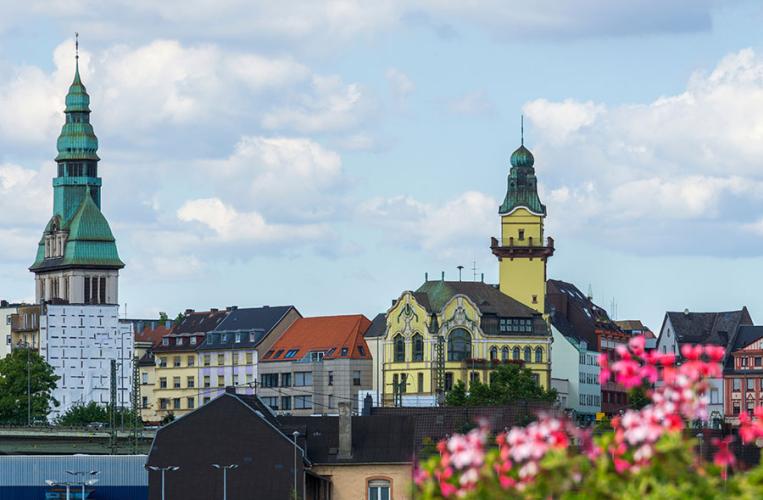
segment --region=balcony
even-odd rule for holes
[[[555,250],[553,238],[548,237],[545,242],[541,239],[533,239],[532,237],[522,240],[516,240],[511,236],[505,244],[494,237],[491,237],[491,250],[499,259],[506,258],[521,258],[525,257],[538,258],[546,258],[552,256]]]

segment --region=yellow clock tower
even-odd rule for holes
[[[546,207],[541,203],[537,191],[537,181],[534,168],[534,158],[531,152],[523,145],[523,137],[521,145],[511,156],[506,197],[499,209],[501,220],[501,239],[491,238],[491,250],[499,261],[499,291],[540,312],[545,314],[546,267],[547,259],[554,254],[554,243],[552,238],[544,239],[544,221],[546,214]]]

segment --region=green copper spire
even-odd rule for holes
[[[537,193],[537,180],[534,169],[534,158],[531,152],[524,146],[523,127],[523,118],[522,116],[521,135],[521,146],[513,152],[510,158],[511,169],[508,178],[508,186],[505,199],[499,209],[499,214],[503,215],[511,212],[518,207],[523,207],[537,214],[546,215],[546,207],[541,202]]]

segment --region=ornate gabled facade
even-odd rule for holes
[[[80,78],[77,55],[77,65],[74,78],[66,97],[65,122],[57,142],[57,176],[53,179],[54,195],[53,215],[46,227],[39,244],[35,261],[29,269],[35,273],[35,294],[37,302],[61,299],[73,304],[118,304],[118,273],[124,264],[119,257],[114,237],[107,221],[101,211],[101,179],[98,175],[98,142],[90,122],[89,96]]]
[[[545,288],[547,259],[554,254],[554,242],[552,238],[544,239],[544,220],[546,216],[546,207],[541,203],[537,191],[537,179],[535,175],[533,154],[524,145],[522,140],[521,146],[513,152],[510,159],[511,167],[507,183],[507,191],[503,204],[498,208],[501,219],[501,239],[491,238],[491,250],[499,261],[499,275],[500,291],[518,300],[529,307],[545,313]]]
[[[441,394],[448,391],[460,380],[468,385],[472,381],[489,382],[491,371],[501,363],[522,363],[534,372],[540,385],[548,389],[550,382],[550,349],[551,339],[548,325],[539,312],[504,294],[495,286],[479,282],[455,282],[438,280],[425,282],[417,291],[405,291],[387,312],[387,327],[382,354],[383,376],[382,392],[384,404],[421,405],[434,405]]]

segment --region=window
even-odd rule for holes
[[[281,376],[281,387],[290,387],[291,385],[291,373],[282,373]]]
[[[512,351],[512,359],[515,360],[519,360],[520,358],[520,348],[518,347],[514,347]]]
[[[273,356],[274,359],[280,357],[281,355],[284,351],[285,350],[281,349],[277,351],[276,352]]]
[[[361,345],[358,346],[358,351],[361,356],[365,356],[365,348]]]
[[[741,360],[741,366],[748,366],[748,357],[742,357]]]
[[[582,383],[586,383],[586,379],[585,374],[586,373],[580,372],[579,377],[579,382]]]
[[[404,340],[402,336],[398,334],[394,340],[394,362],[405,362],[405,345]]]
[[[263,397],[261,398],[264,404],[265,404],[274,410],[278,410],[278,397],[272,396],[274,397]]]
[[[181,386],[181,378],[179,377],[173,377],[173,388],[180,388]]]
[[[263,374],[261,377],[261,387],[277,387],[279,378],[278,374]]]
[[[342,347],[341,351],[341,355],[342,357],[347,356],[349,351],[347,347]]]
[[[253,374],[249,373],[246,373],[246,382],[247,384],[251,384],[253,381]]]
[[[525,233],[524,229],[519,229],[518,232],[518,239],[521,241],[525,240],[524,239]]]
[[[161,377],[159,380],[159,386],[162,390],[163,389],[167,388],[167,378],[165,377]]]
[[[424,355],[424,346],[423,337],[418,333],[413,336],[412,340],[413,346],[413,361],[423,361]]]
[[[368,482],[368,500],[390,500],[390,485],[389,481],[385,480],[373,480]]]
[[[361,384],[361,372],[360,370],[357,370],[353,371],[353,385],[356,386],[360,386]]]
[[[142,396],[142,399],[141,408],[148,408],[148,397],[146,396]]]
[[[159,360],[159,365],[162,369],[163,368],[167,367],[167,358],[163,357],[160,357]]]
[[[525,362],[531,362],[531,348],[529,347],[525,347],[524,350],[524,355],[523,357]]]
[[[294,385],[297,386],[308,386],[312,385],[312,372],[295,372],[294,374],[295,378]]]
[[[445,382],[444,380],[445,390],[447,391],[451,390],[453,387],[453,373],[451,372],[446,372],[445,375]]]
[[[755,357],[754,358],[754,366],[756,367],[760,367],[762,366],[763,358],[759,356]]]
[[[586,364],[586,357],[585,353],[581,352],[579,354],[579,364]]]
[[[532,302],[533,304],[537,304],[538,303],[538,299],[537,295],[532,295]]]
[[[333,386],[334,376],[333,371],[329,371],[328,374],[328,384],[329,386]]]
[[[755,379],[751,378],[747,378],[746,386],[748,391],[754,391],[755,389]]]
[[[312,409],[313,405],[312,404],[312,398],[309,394],[305,396],[294,396],[294,409]]]
[[[291,410],[291,397],[289,396],[282,396],[281,399],[281,409],[284,410]]]
[[[252,365],[253,363],[253,353],[251,352],[247,352],[245,356],[247,365]]]
[[[176,340],[176,345],[181,345],[181,347],[184,343],[184,339],[182,337],[178,337]]]
[[[187,388],[194,388],[195,386],[195,377],[193,376],[188,376],[187,379]]]
[[[217,355],[217,365],[220,366],[224,365],[225,363],[225,357],[223,353],[221,353]]]
[[[284,357],[284,359],[288,359],[293,358],[295,357],[299,349],[292,349],[287,351]]]
[[[480,380],[480,376],[478,372],[471,372],[470,375],[470,384],[472,384],[472,385],[479,382]]]
[[[207,354],[205,354],[203,358],[203,362],[204,366],[210,366],[211,362],[211,355]]]
[[[331,409],[336,408],[336,403],[335,398],[333,395],[329,395],[328,398],[328,408]]]
[[[740,402],[738,401],[733,401],[732,404],[732,414],[735,415],[739,415],[740,413]]]
[[[235,336],[235,343],[240,343],[242,338],[241,333],[236,333]]]
[[[747,415],[752,416],[754,412],[755,403],[754,400],[748,400],[746,404]]]
[[[509,358],[509,348],[507,347],[503,347],[501,351],[501,358],[503,361],[507,361]]]
[[[189,409],[193,409],[195,406],[195,398],[193,397],[187,397],[187,408]]]
[[[489,353],[489,357],[491,361],[496,360],[497,360],[498,356],[497,351],[497,347],[493,346],[492,348],[491,346]]]
[[[237,352],[232,352],[231,355],[231,363],[234,367],[235,366],[238,364],[239,353]]]
[[[422,373],[418,373],[417,376],[417,392],[422,393],[424,392],[424,374]]]
[[[535,362],[537,363],[541,363],[543,360],[543,353],[542,348],[538,347],[536,347],[535,352]]]
[[[232,378],[232,385],[236,386],[237,384],[238,386],[239,378],[238,373],[233,373]]]
[[[404,393],[407,392],[407,374],[404,373],[400,375],[400,392]]]
[[[733,386],[732,388],[733,392],[737,392],[741,391],[741,379],[737,378],[734,378],[732,384],[733,382]]]
[[[581,405],[585,405],[585,395],[581,394],[579,396],[579,404]]]
[[[168,399],[164,398],[160,398],[159,402],[160,406],[160,409],[164,410],[168,409]]]
[[[203,387],[207,388],[211,387],[210,375],[205,375],[203,378]]]
[[[224,375],[218,375],[217,380],[217,386],[220,387],[224,387],[225,385]]]
[[[181,358],[180,356],[176,356],[174,357],[173,358],[173,367],[180,367],[181,365]]]
[[[162,339],[162,345],[164,346],[168,346],[169,344],[169,338],[165,337],[163,338]]]
[[[187,366],[191,367],[195,366],[195,356],[188,356],[187,359]]]
[[[142,372],[141,375],[141,382],[143,385],[148,384],[148,373],[146,372]]]
[[[274,351],[273,350],[269,350],[265,355],[263,358],[264,359],[268,359],[272,356]]]
[[[203,399],[203,404],[205,405],[209,403],[211,399],[209,396],[205,396]]]
[[[190,345],[196,345],[197,343],[197,338],[195,337],[191,337],[189,341],[190,343]]]
[[[471,355],[471,335],[465,330],[461,328],[457,328],[451,332],[448,338],[448,361],[462,361],[468,359]]]
[[[181,409],[181,402],[180,398],[174,398],[173,401],[173,408],[176,409]]]
[[[314,352],[310,353],[310,361],[313,362],[322,362],[324,357],[324,352],[320,351],[322,352]],[[289,357],[289,353],[286,353],[288,354],[284,357]]]

